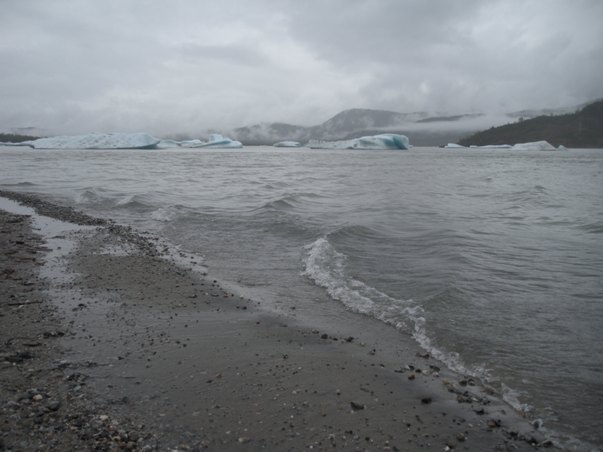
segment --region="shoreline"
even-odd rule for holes
[[[41,214],[93,227],[72,236],[76,248],[61,258],[50,279],[37,277],[44,265],[43,240],[30,230],[28,218],[0,212],[2,220],[3,266],[0,287],[17,303],[26,296],[36,304],[15,304],[2,300],[0,320],[4,360],[0,369],[2,408],[2,441],[6,450],[22,450],[19,441],[31,441],[28,445],[53,443],[81,449],[121,447],[133,450],[199,449],[222,450],[308,450],[312,449],[381,450],[525,450],[553,446],[529,422],[472,380],[453,373],[427,354],[418,356],[416,344],[404,344],[404,337],[390,351],[362,335],[344,335],[316,329],[260,309],[257,303],[228,292],[213,280],[163,259],[153,244],[128,228],[43,201],[32,195],[0,191],[0,195],[33,207]],[[23,331],[41,345],[32,346],[7,340]],[[32,348],[31,359],[21,354]],[[75,414],[77,422],[68,421]]]

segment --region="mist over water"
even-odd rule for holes
[[[238,150],[52,151],[1,148],[0,188],[38,193],[49,199],[159,235],[184,250],[202,256],[211,273],[275,310],[286,312],[293,306],[303,307],[320,322],[330,304],[340,303],[350,310],[379,319],[415,339],[455,370],[476,375],[505,393],[508,402],[543,422],[562,438],[574,437],[597,445],[603,444],[600,421],[603,417],[603,167],[603,150],[572,150],[568,152],[514,152],[506,150],[452,150],[419,147],[408,151],[336,151],[288,150],[261,147]]]

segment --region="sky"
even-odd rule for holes
[[[302,125],[317,125],[346,108],[370,108],[404,112],[424,111],[436,114],[491,113],[511,112],[528,108],[556,108],[574,106],[603,97],[603,0],[273,0],[0,0],[0,129],[31,126],[56,133],[123,132],[145,132],[157,134],[198,133],[212,129],[224,129],[264,122],[284,122]]]

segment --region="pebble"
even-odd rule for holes
[[[365,405],[354,401],[351,401],[350,404],[352,409],[356,411],[357,410],[363,410],[365,409]]]

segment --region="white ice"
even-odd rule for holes
[[[308,146],[313,149],[357,149],[378,150],[401,149],[406,150],[411,148],[409,140],[405,135],[393,134],[378,134],[380,135],[368,136],[348,140],[336,141],[330,141],[310,140]]]
[[[538,142],[519,143],[514,145],[511,149],[521,151],[555,151],[556,148],[546,141],[536,141]]]
[[[208,136],[208,141],[204,142],[200,140],[192,140],[180,142],[181,147],[196,148],[242,148],[243,146],[241,142],[225,137],[220,134],[215,133]]]
[[[448,148],[463,148],[466,147],[455,143],[449,143],[443,147]]]
[[[301,147],[301,143],[296,141],[279,141],[281,142],[274,143],[273,146],[276,147]]]
[[[471,145],[470,148],[489,149],[508,149],[512,148],[512,146],[507,144],[503,144],[499,145],[485,145],[481,146]]]
[[[43,138],[20,143],[37,149],[144,149],[155,148],[161,140],[145,133],[93,133],[84,135],[62,136]]]

